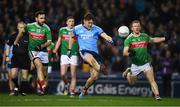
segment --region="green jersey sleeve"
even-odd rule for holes
[[[146,39],[148,43],[152,43],[151,37],[147,34],[145,33],[142,34],[146,36]]]
[[[130,42],[128,38],[126,39],[125,39],[124,43],[124,47],[130,47]]]
[[[61,37],[63,35],[62,28],[60,28],[58,32],[58,37]]]

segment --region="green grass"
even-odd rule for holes
[[[155,98],[149,97],[133,97],[115,96],[87,96],[85,99],[81,100],[80,101],[77,95],[75,98],[71,98],[68,96],[59,96],[53,95],[39,96],[35,95],[21,96],[9,96],[6,94],[1,94],[0,97],[0,106],[180,106],[180,99],[176,98],[163,98],[163,100],[161,101],[157,101],[153,99]]]

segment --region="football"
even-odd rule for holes
[[[118,32],[120,37],[127,37],[129,35],[129,31],[130,32],[128,27],[126,26],[121,26],[120,28],[119,26]]]

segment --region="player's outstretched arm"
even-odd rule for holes
[[[165,41],[166,43],[169,39],[170,40],[171,37],[169,33],[167,32],[161,34],[165,37],[157,37],[151,38],[152,42],[155,43],[159,43]]]
[[[112,44],[114,43],[112,38],[105,33],[103,33],[105,32],[101,33],[101,37],[102,37],[108,42]]]
[[[158,43],[162,42],[166,40],[165,37],[153,37],[155,38],[151,38],[151,41],[154,43]]]

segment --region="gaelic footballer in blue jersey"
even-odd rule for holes
[[[100,37],[104,38],[107,41],[111,43],[113,43],[113,42],[112,38],[105,33],[101,28],[93,24],[94,18],[94,16],[90,13],[88,13],[84,15],[83,24],[80,24],[74,27],[72,36],[75,35],[78,37],[78,41],[79,49],[80,54],[83,60],[90,65],[90,74],[91,74],[83,88],[81,93],[79,96],[79,98],[83,98],[85,94],[86,94],[89,87],[94,84],[94,83],[98,78],[99,71],[105,68],[103,62],[102,58],[100,56],[98,51],[97,42],[99,38]],[[70,44],[72,44],[72,39],[70,39]],[[68,47],[71,48],[71,46]]]

